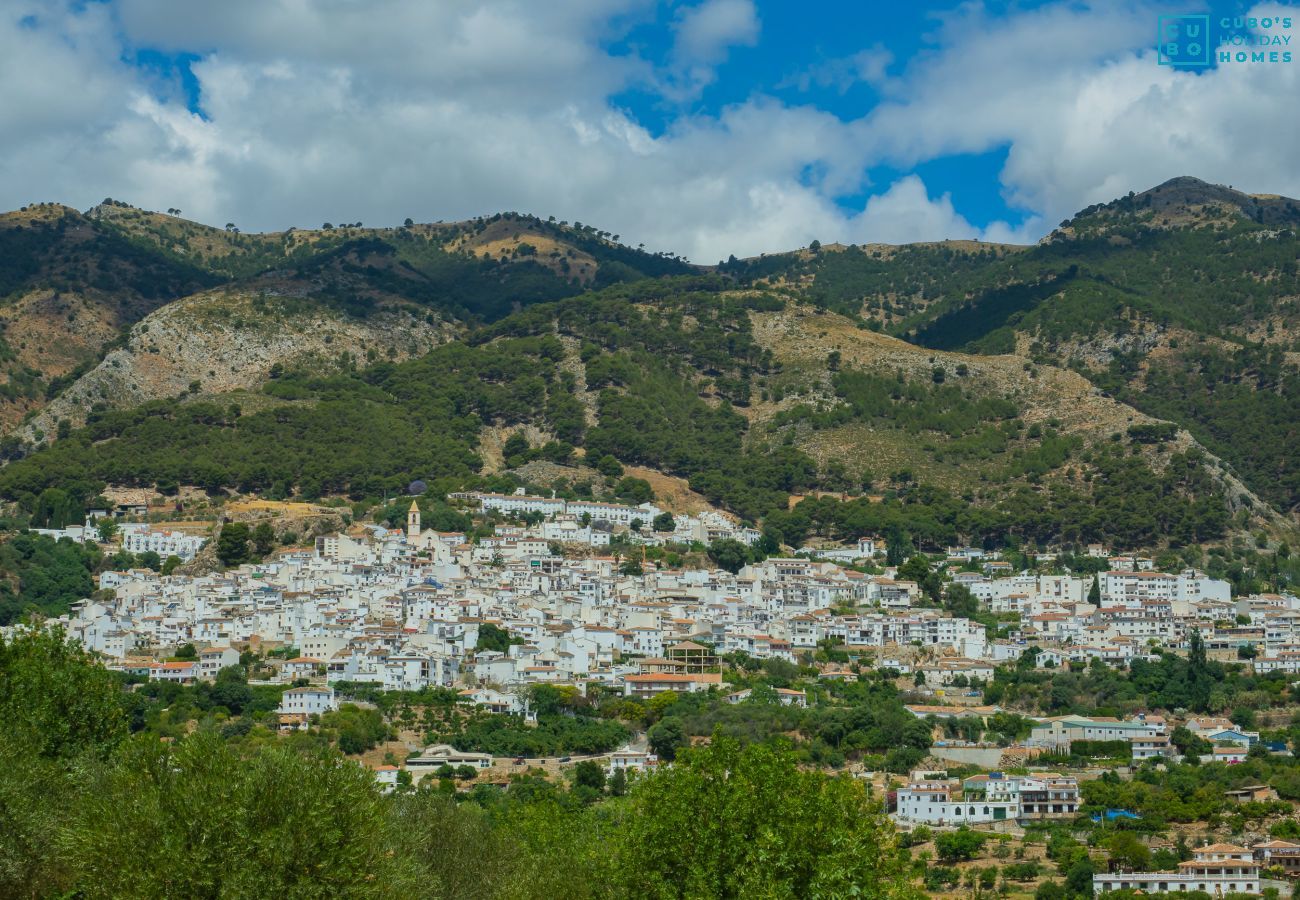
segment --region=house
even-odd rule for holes
[[[1276,800],[1278,796],[1275,790],[1268,785],[1260,784],[1255,784],[1232,790],[1224,791],[1225,796],[1239,803],[1262,802]]]
[[[302,678],[310,678],[326,665],[325,661],[314,657],[296,657],[285,662],[280,671],[280,678],[284,681],[292,681]]]
[[[1228,764],[1236,764],[1246,761],[1248,754],[1248,750],[1240,746],[1215,746],[1210,754],[1200,755],[1201,762],[1214,762]]]
[[[282,695],[280,705],[277,710],[282,728],[294,727],[299,728],[305,727],[311,716],[318,716],[326,712],[337,710],[338,705],[333,689],[329,687],[308,686],[286,690]]]
[[[1140,734],[1129,737],[1133,761],[1140,761],[1155,758],[1169,758],[1175,755],[1175,750],[1168,735],[1162,734]]]
[[[374,775],[377,783],[384,792],[391,792],[397,787],[397,778],[400,770],[399,767],[391,765],[381,765],[374,768]]]
[[[1164,721],[1140,716],[1127,720],[1104,717],[1091,717],[1069,715],[1045,719],[1033,726],[1027,746],[1067,749],[1071,742],[1080,740],[1095,741],[1132,741],[1136,738],[1148,738],[1164,734],[1166,730]]]
[[[801,690],[797,690],[781,688],[777,688],[776,693],[780,704],[784,706],[792,706],[800,708],[807,708],[807,696],[805,692]]]
[[[494,713],[519,715],[525,713],[525,705],[518,695],[499,692],[491,688],[482,687],[471,689],[459,690],[457,697],[464,702],[468,702]]]
[[[1256,860],[1265,868],[1281,868],[1285,874],[1292,876],[1300,875],[1300,845],[1282,840],[1274,840],[1264,843],[1253,846],[1253,854]]]
[[[668,691],[692,693],[705,691],[722,685],[722,677],[720,673],[644,673],[624,676],[624,688],[625,696],[641,699],[646,699]]]
[[[1261,863],[1249,849],[1225,843],[1217,843],[1195,849],[1191,860],[1180,863],[1177,872],[1120,872],[1095,874],[1093,878],[1094,894],[1102,894],[1115,890],[1128,890],[1149,893],[1162,893],[1200,891],[1216,896],[1232,893],[1260,894],[1260,877]]]
[[[1019,798],[996,797],[976,792],[965,792],[956,783],[945,781],[922,781],[910,783],[897,791],[897,808],[894,816],[899,822],[932,825],[956,825],[982,823],[1015,819],[1019,811]]]
[[[228,646],[211,646],[199,652],[199,660],[198,677],[204,680],[214,680],[219,672],[225,668],[239,665],[240,656],[239,652]]]
[[[1073,818],[1077,812],[1081,802],[1078,781],[1074,777],[1058,775],[1019,776],[1019,795],[1021,807],[1018,819],[1033,821]]]
[[[406,767],[417,780],[446,765],[457,767],[465,765],[480,769],[491,768],[493,757],[489,754],[470,751],[462,752],[447,744],[437,744],[429,747],[419,756],[407,760]]]
[[[163,559],[174,556],[184,561],[192,560],[207,541],[205,537],[177,531],[157,530],[146,527],[137,527],[129,525],[122,527],[122,550],[135,554],[153,552]]]
[[[198,663],[185,661],[172,661],[152,665],[149,670],[149,680],[156,681],[165,681],[177,683],[192,683],[198,676]]]
[[[806,692],[797,690],[777,688],[774,692],[779,703],[784,706],[792,706],[803,708],[807,706]],[[749,700],[752,695],[752,689],[746,688],[728,695],[725,699],[727,703],[736,704]]]
[[[643,771],[651,765],[651,755],[646,752],[626,748],[611,753],[608,757],[608,771],[610,775],[617,771],[622,771],[626,773],[634,771],[638,772]]]

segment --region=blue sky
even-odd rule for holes
[[[456,218],[511,209],[594,223],[649,246],[701,259],[787,249],[810,241],[894,242],[962,237],[1031,242],[1078,208],[1185,173],[1262,192],[1300,194],[1297,63],[1215,66],[1202,72],[1156,65],[1156,16],[1204,12],[1213,18],[1291,14],[1292,3],[999,0],[927,3],[823,2],[815,8],[773,0],[554,0],[489,0],[476,4],[411,0],[66,0],[10,0],[0,12],[0,80],[12,101],[0,109],[0,207],[53,198],[85,207],[107,195],[150,208],[178,207],[198,220],[259,230],[357,220],[372,224]]]

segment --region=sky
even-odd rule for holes
[[[255,232],[351,221],[377,226],[517,211],[598,226],[630,242],[707,263],[823,242],[888,243],[956,238],[1032,243],[1080,208],[1187,174],[1252,192],[1300,196],[1300,46],[1300,10],[1290,3],[1219,0],[948,0],[930,3],[866,0],[681,0],[0,0],[0,209],[53,200],[85,210],[107,196],[152,210],[179,208],[188,219]],[[1276,37],[1293,62],[1216,62],[1202,69],[1158,64],[1158,15],[1209,14],[1212,36]],[[1296,16],[1290,28],[1246,20]]]

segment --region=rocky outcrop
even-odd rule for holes
[[[239,390],[256,390],[271,377],[273,366],[331,372],[351,361],[361,366],[378,359],[400,360],[424,354],[455,334],[451,325],[404,308],[383,309],[361,319],[308,297],[219,289],[187,297],[157,310],[133,327],[126,347],[111,352],[17,432],[25,441],[34,442],[55,433],[61,419],[79,426],[92,406],[129,407],[153,400],[184,395],[213,396]]]

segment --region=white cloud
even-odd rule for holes
[[[609,99],[631,86],[691,92],[709,79],[729,48],[756,42],[760,25],[751,3],[711,0],[685,9],[675,21],[675,49],[665,70],[601,47],[651,10],[647,0],[571,0],[542,4],[513,0],[466,4],[382,0],[362,6],[337,0],[233,0],[215,5],[142,0],[75,6],[13,0],[0,11],[0,76],[8,91],[0,110],[0,208],[53,198],[85,207],[108,195],[155,209],[177,206],[200,220],[258,230],[356,220],[377,224],[517,210],[598,224],[630,240],[706,262],[822,241],[897,241],[979,236],[991,240],[1031,240],[1080,207],[1187,173],[1255,190],[1299,194],[1296,65],[1225,66],[1198,77],[1157,66],[1147,50],[1154,13],[1142,6],[1058,4],[996,20],[969,4],[939,24],[934,47],[890,78],[888,52],[871,45],[820,78],[868,80],[887,98],[876,110],[851,123],[811,106],[791,106],[760,95],[712,115],[682,114],[654,136]],[[882,162],[903,170],[939,155],[1009,148],[1002,178],[1007,198],[1033,214],[1021,224],[976,227],[914,175],[872,187],[863,173]],[[120,60],[129,45],[194,51],[204,118]],[[835,201],[875,190],[856,214]]]
[[[778,87],[793,87],[801,91],[807,91],[814,87],[833,88],[842,94],[858,83],[879,86],[887,80],[887,68],[894,62],[895,56],[882,44],[876,44],[868,49],[860,51],[850,56],[825,60],[814,64],[782,81]]]
[[[684,8],[679,12],[674,28],[676,35],[675,52],[687,61],[709,64],[718,63],[732,46],[752,46],[757,42],[760,28],[757,12],[751,0],[706,0],[697,6]]]
[[[1224,65],[1200,75],[1158,66],[1149,45],[1156,9],[1147,5],[1099,4],[1094,8],[1060,4],[995,21],[972,4],[945,22],[940,31],[941,50],[917,59],[902,76],[886,84],[892,99],[855,125],[871,156],[905,167],[936,156],[1010,148],[1002,179],[1009,201],[1035,212],[1048,227],[1081,208],[1185,174],[1253,190],[1300,194],[1300,173],[1292,162],[1300,141],[1300,122],[1293,112],[1300,90],[1299,61],[1291,64]]]

